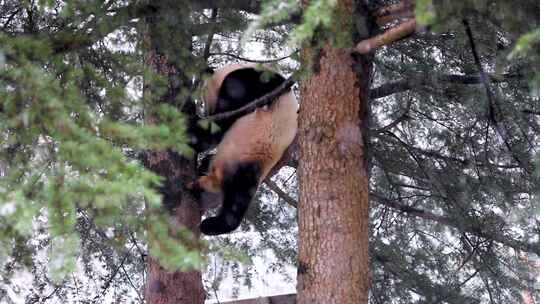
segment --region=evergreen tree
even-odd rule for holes
[[[143,302],[149,239],[160,250],[150,251],[163,265],[188,268],[202,263],[192,234],[169,235],[171,214],[162,201],[184,202],[184,191],[174,178],[143,164],[148,151],[165,151],[193,166],[197,152],[186,134],[197,120],[192,108],[193,80],[199,80],[206,65],[216,66],[243,58],[248,45],[262,46],[265,58],[286,57],[304,41],[311,47],[324,40],[335,22],[333,0],[311,0],[301,11],[296,1],[180,1],[0,1],[0,302],[24,296],[29,303],[64,301]],[[374,37],[414,14],[421,30],[398,42],[374,49],[371,90],[361,90],[359,100],[367,100],[362,130],[369,180],[370,213],[371,303],[505,303],[517,301],[526,289],[538,301],[538,285],[527,261],[540,253],[538,220],[538,159],[540,64],[540,7],[537,1],[416,1],[415,9],[387,15],[382,12],[396,1],[356,1],[370,12],[352,17],[375,22]],[[296,204],[297,186],[293,168],[265,183],[241,230],[257,231],[257,240],[236,235],[208,240],[220,265],[207,264],[215,279],[206,287],[219,286],[219,278],[229,273],[241,284],[249,284],[255,273],[254,265],[239,263],[238,252],[248,259],[271,249],[277,258],[273,271],[283,271],[286,265],[296,263],[295,210],[281,203]],[[166,59],[164,66],[174,67],[173,77],[147,60],[154,50]],[[299,159],[293,156],[287,163],[296,168]],[[367,37],[358,37],[345,48]],[[316,62],[311,58],[302,58],[302,62]]]

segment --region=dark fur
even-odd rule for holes
[[[218,94],[217,104],[215,110],[216,113],[221,113],[237,109],[251,102],[256,99],[269,93],[282,84],[285,80],[282,76],[276,73],[266,72],[252,68],[242,68],[234,71],[228,74],[223,81]],[[263,78],[267,75],[267,79]]]
[[[217,103],[213,113],[222,113],[238,109],[263,96],[269,93],[279,86],[285,79],[280,75],[276,73],[269,73],[270,78],[266,82],[262,81],[264,72],[253,68],[242,68],[234,71],[228,74],[223,81],[218,94]],[[220,128],[221,136],[230,128],[237,118],[218,120],[217,124]]]
[[[223,185],[223,204],[217,216],[208,218],[202,221],[200,228],[201,232],[207,235],[217,235],[231,232],[239,226],[249,205],[255,194],[258,186],[258,181],[261,174],[261,167],[259,163],[255,162],[237,164],[234,168],[229,168],[224,172]]]
[[[216,235],[229,233],[238,228],[256,192],[263,173],[262,163],[259,155],[253,158],[235,155],[224,155],[228,150],[222,150],[218,149],[217,162],[212,162],[208,170],[208,158],[202,159],[198,173],[207,172],[194,183],[192,189],[197,192],[201,202],[201,206],[205,204],[204,200],[205,194],[219,195],[223,197],[221,208],[216,216],[207,218],[200,225],[201,233],[208,235]],[[213,103],[207,105],[210,115],[232,111],[240,108],[269,93],[281,85],[285,80],[282,76],[276,73],[269,73],[250,67],[246,67],[229,72],[225,77],[220,85],[216,100],[206,100]],[[220,129],[217,133],[212,133],[211,138],[214,142],[221,142],[224,135],[237,120],[237,118],[215,121]],[[260,132],[256,132],[261,125],[250,126],[250,132],[243,132],[237,128],[233,136],[257,136]],[[248,153],[256,147],[244,147],[248,149],[231,150],[237,153]],[[273,128],[269,125],[269,120],[264,120],[262,127]],[[275,143],[266,138],[261,142],[271,145]],[[231,141],[234,146],[239,140]],[[271,112],[263,112],[267,115],[272,115]],[[264,157],[274,157],[274,155],[268,155]],[[213,96],[217,92],[211,92]]]
[[[269,77],[266,82],[262,80],[265,72],[261,70],[257,70],[251,67],[236,70],[228,74],[223,81],[219,90],[215,106],[210,115],[236,110],[269,93],[279,86],[285,79],[277,73],[267,72]],[[222,139],[225,133],[233,124],[237,118],[229,118],[214,122],[218,126],[218,130],[211,130],[208,128],[202,128],[197,125],[197,128],[191,132],[194,135],[192,139],[192,145],[198,151],[204,151],[215,147]],[[208,72],[213,73],[213,71]]]

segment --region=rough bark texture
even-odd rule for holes
[[[323,46],[317,62],[312,62],[315,67],[312,76],[301,84],[302,100],[299,119],[299,148],[300,162],[298,171],[300,196],[299,203],[299,254],[297,300],[299,304],[318,303],[330,304],[367,303],[370,278],[368,246],[368,183],[363,160],[363,143],[360,127],[361,104],[365,100],[359,100],[359,96],[366,96],[360,91],[368,89],[360,85],[366,82],[358,78],[353,68],[354,63],[350,53],[345,50],[334,48],[332,43],[328,42]],[[342,10],[347,12],[352,19],[354,1],[338,1]],[[313,58],[307,48],[304,58]]]
[[[185,191],[179,191],[178,187],[174,186],[175,182],[181,182],[196,175],[193,161],[178,156],[175,152],[165,151],[148,153],[146,159],[146,166],[168,179],[162,191],[164,198],[164,206],[170,207],[172,215],[170,225],[171,234],[181,228],[186,228],[193,232],[195,241],[199,239],[198,227],[201,216],[198,205],[195,199]],[[205,301],[201,275],[200,271],[170,271],[164,268],[153,258],[149,255],[146,288],[146,303],[153,304],[201,304]]]
[[[179,229],[187,229],[193,233],[193,239],[187,241],[191,249],[199,249],[199,225],[201,218],[200,208],[195,198],[182,186],[196,179],[196,157],[188,158],[181,156],[176,151],[148,151],[145,156],[145,166],[165,178],[160,192],[163,197],[163,207],[167,209],[171,215],[169,226],[170,233],[175,235]],[[146,304],[204,304],[204,297],[201,272],[196,270],[186,271],[170,271],[161,266],[157,260],[150,256],[148,258],[147,280],[145,288],[145,294]],[[182,86],[188,85],[190,81],[186,81],[177,67],[171,64],[164,55],[160,54],[160,46],[165,46],[167,42],[157,34],[156,25],[160,20],[157,16],[161,16],[164,9],[174,6],[163,1],[154,3],[155,16],[147,18],[148,30],[146,40],[148,53],[146,59],[147,65],[152,68],[155,72],[168,78],[168,90],[161,98],[160,102],[176,104],[176,100]],[[181,110],[186,116],[189,125],[195,122],[195,108],[193,102],[186,102]],[[154,117],[144,117],[149,124],[154,122]],[[145,84],[145,91],[154,89]],[[181,39],[181,32],[177,32],[177,39]],[[187,35],[185,41],[191,41],[191,36]],[[174,13],[173,9],[168,9],[168,13]]]
[[[200,209],[196,199],[180,186],[196,178],[196,169],[195,158],[188,159],[173,151],[151,151],[146,154],[145,166],[166,179],[160,191],[163,196],[163,206],[169,210],[171,214],[170,230],[173,234],[180,229],[186,228],[192,232],[195,240],[199,239],[199,231],[198,227],[201,217]],[[148,261],[148,270],[146,288],[146,302],[150,304],[201,304],[205,301],[201,275],[200,271],[169,271],[161,266],[156,259],[149,256]],[[174,70],[169,67],[164,67],[167,63],[163,58],[150,53],[148,61],[156,70],[161,72]],[[167,94],[167,98],[175,99],[174,91],[173,94]],[[195,241],[192,249],[199,249]],[[170,72],[169,76],[174,75]]]
[[[281,295],[268,297],[264,297],[251,299],[238,300],[227,302],[222,302],[222,304],[295,304],[296,302],[296,294],[289,294],[285,295]]]

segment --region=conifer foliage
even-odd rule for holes
[[[249,285],[258,272],[249,260],[272,252],[275,259],[268,270],[290,276],[287,266],[297,266],[296,213],[298,190],[295,169],[302,161],[294,150],[287,164],[291,167],[265,182],[240,231],[251,231],[208,240],[210,253],[193,250],[201,243],[188,231],[180,230],[170,235],[171,209],[168,195],[178,195],[181,184],[144,167],[150,151],[161,151],[195,162],[199,151],[190,133],[198,120],[193,107],[205,67],[252,59],[255,52],[287,73],[295,71],[296,80],[316,79],[318,59],[325,56],[323,41],[335,41],[336,52],[349,54],[370,71],[355,68],[358,78],[370,81],[360,85],[358,100],[362,100],[360,131],[369,190],[370,303],[514,303],[522,297],[539,301],[538,269],[534,267],[540,253],[539,227],[540,155],[540,3],[536,0],[391,1],[381,0],[348,1],[358,13],[344,35],[335,29],[337,1],[173,0],[147,1],[107,0],[0,0],[0,302],[35,303],[143,302],[148,253],[169,269],[199,269],[208,255],[206,290],[213,294],[224,277],[231,276],[238,286]],[[158,51],[167,64],[148,63],[149,54]],[[325,121],[314,121],[311,130],[323,129]],[[307,53],[296,50],[310,48],[310,58],[297,59]],[[352,68],[348,64],[324,70]],[[171,66],[171,70],[158,70],[156,66]]]

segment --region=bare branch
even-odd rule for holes
[[[540,111],[536,111],[528,109],[526,109],[522,110],[523,113],[528,114],[540,116]]]
[[[491,240],[512,248],[528,252],[533,252],[540,255],[540,245],[536,244],[532,244],[516,240],[509,236],[499,232],[495,233],[491,232],[489,227],[485,227],[481,224],[476,223],[464,225],[465,224],[459,224],[446,217],[434,214],[421,209],[400,204],[383,196],[376,193],[370,192],[370,196],[376,198],[378,203],[382,204],[382,205],[407,214],[424,219],[439,223],[457,229],[462,232],[466,232],[486,239]]]
[[[237,300],[233,300],[229,302],[223,302],[220,304],[258,304],[263,303],[286,304],[296,304],[296,294],[284,294],[282,295],[278,295],[266,297],[261,297],[249,299]]]
[[[290,196],[284,191],[274,182],[270,179],[265,179],[265,184],[281,198],[291,206],[295,208],[297,208],[298,204],[298,202]]]
[[[416,31],[417,27],[417,23],[415,19],[413,19],[404,22],[388,30],[381,34],[375,36],[368,39],[363,40],[356,45],[355,49],[358,53],[362,54],[366,54],[371,52],[380,47],[402,39],[407,37],[411,35]]]
[[[394,82],[387,83],[370,90],[370,98],[375,99],[385,97],[397,93],[403,92],[415,88],[415,87],[425,85],[436,82],[446,82],[450,84],[461,84],[465,85],[474,84],[480,84],[482,83],[480,75],[467,75],[445,74],[434,77],[432,75],[420,74],[407,76],[407,79]],[[513,80],[521,80],[525,78],[520,74],[488,74],[489,79],[494,83],[498,83],[507,82]]]
[[[268,63],[272,63],[276,62],[289,58],[293,55],[299,51],[295,50],[294,52],[286,56],[278,58],[273,59],[259,60],[251,59],[239,56],[234,54],[222,52],[216,53],[210,53],[209,56],[226,56],[237,59],[242,61],[256,63],[264,64]]]
[[[230,118],[238,117],[250,112],[257,108],[268,104],[285,92],[285,91],[290,89],[294,84],[294,80],[292,76],[287,79],[279,86],[269,93],[238,109],[209,116],[204,118],[204,120],[211,121],[217,121]]]
[[[206,61],[210,55],[210,51],[214,36],[216,30],[215,26],[214,28],[212,28],[208,35],[205,45],[203,56],[203,57]],[[211,14],[210,23],[215,24],[218,14],[218,9],[214,7]]]
[[[261,6],[260,7],[261,1],[259,0],[197,0],[195,1],[191,1],[191,8],[195,10],[199,10],[211,8],[232,9],[242,10],[249,13],[255,14],[259,14]]]
[[[490,121],[492,122],[495,129],[513,158],[519,163],[521,167],[527,174],[531,174],[530,166],[528,166],[518,157],[508,139],[502,128],[497,120],[495,109],[497,100],[495,95],[491,89],[490,84],[490,80],[483,68],[476,48],[474,39],[472,35],[472,31],[468,22],[466,19],[463,19],[463,23],[465,27],[466,33],[468,38],[475,63],[479,71],[481,81],[485,88],[488,102],[488,116]]]
[[[410,97],[407,101],[407,104],[401,115],[395,120],[387,125],[379,129],[373,131],[376,133],[382,133],[386,131],[391,129],[403,121],[409,118],[408,114],[410,110],[412,104],[412,100]]]
[[[411,11],[405,11],[390,15],[379,17],[377,17],[376,20],[377,25],[382,26],[383,26],[389,23],[398,19],[409,19],[414,18],[414,13]]]
[[[405,0],[395,4],[385,6],[377,10],[374,14],[375,17],[382,17],[386,16],[393,15],[405,12],[410,11],[414,8],[414,2],[406,0]]]
[[[414,1],[405,0],[395,4],[389,5],[381,8],[374,13],[376,19],[376,23],[380,26],[384,25],[399,18],[414,18]]]
[[[7,28],[16,15],[23,9],[19,8],[16,8],[12,13],[7,19],[7,21],[3,24],[3,28],[4,30],[7,29]]]

